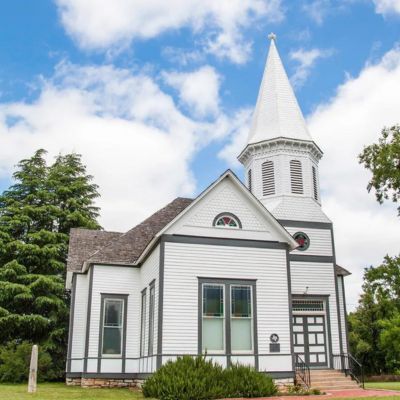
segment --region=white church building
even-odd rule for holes
[[[348,355],[348,343],[344,278],[349,272],[337,265],[332,222],[322,210],[318,166],[323,153],[311,136],[276,48],[275,37],[271,35],[271,43],[247,144],[238,157],[245,170],[245,184],[229,169],[194,199],[177,198],[141,223],[125,233],[76,229],[71,230],[67,268],[67,286],[71,291],[71,311],[66,372],[67,383],[85,386],[106,384],[129,385],[150,375],[168,361],[183,355],[203,354],[224,366],[239,362],[268,373],[276,379],[292,381],[298,368],[310,370],[332,370],[340,368],[340,357]]]

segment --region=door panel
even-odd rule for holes
[[[327,347],[326,345],[325,316],[295,316],[293,319],[293,328],[294,352],[300,356],[308,364],[312,367],[315,366],[327,366]]]

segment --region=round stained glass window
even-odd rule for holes
[[[303,232],[298,232],[294,234],[293,237],[299,245],[297,248],[297,250],[304,251],[308,249],[310,244],[310,240],[308,236]]]
[[[238,218],[232,214],[231,214],[225,213],[227,214],[219,214],[214,220],[214,221],[213,225],[217,227],[239,228],[241,228],[241,224]]]

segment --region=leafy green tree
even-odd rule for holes
[[[0,196],[0,344],[4,345],[11,341],[27,341],[41,344],[43,350],[52,355],[53,368],[61,377],[64,369],[68,322],[69,298],[64,286],[65,282],[65,268],[68,246],[68,235],[71,227],[82,227],[93,229],[100,229],[96,220],[99,210],[93,204],[98,194],[96,185],[92,183],[92,177],[87,175],[79,154],[59,155],[52,165],[47,165],[45,159],[46,152],[40,149],[31,158],[23,160],[17,165],[17,169],[13,176],[15,183]]]
[[[400,358],[394,359],[400,355],[400,342],[393,345],[390,341],[400,335],[399,317],[400,313],[400,256],[396,257],[386,256],[380,266],[367,268],[364,274],[363,292],[360,298],[357,310],[349,315],[350,341],[351,352],[362,361],[368,373],[376,374],[394,372],[399,368],[398,363]]]
[[[359,156],[359,162],[372,172],[372,177],[367,187],[368,191],[375,188],[375,194],[378,202],[382,204],[384,200],[392,199],[393,202],[397,202],[400,198],[400,125],[396,125],[389,128],[384,128],[378,142],[365,147],[363,151]],[[400,216],[400,207],[398,207],[399,214]]]

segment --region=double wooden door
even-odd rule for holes
[[[328,364],[326,337],[325,319],[325,315],[295,315],[293,318],[293,330],[294,352],[300,356],[310,367],[326,367]]]

